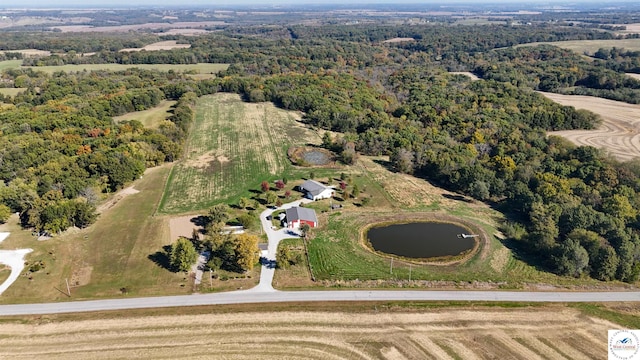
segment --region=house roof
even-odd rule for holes
[[[287,222],[292,222],[298,220],[302,220],[311,221],[315,223],[318,222],[315,211],[313,209],[298,207],[293,207],[286,210],[286,216]]]
[[[312,180],[306,180],[301,186],[301,188],[310,193],[311,195],[316,196],[320,194],[327,189],[329,189],[328,187],[316,181]]]

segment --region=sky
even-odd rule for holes
[[[265,1],[253,0],[12,0],[0,0],[0,8],[12,7],[23,8],[46,8],[69,7],[102,7],[106,6],[113,7],[139,7],[162,6],[180,7],[197,6],[208,6],[212,7],[219,6],[260,5],[261,7],[280,4],[284,5],[315,4],[341,4],[339,5],[360,4],[385,3],[390,4],[394,3],[417,4],[421,3],[428,4],[445,4],[454,2],[459,3],[497,3],[504,4],[508,3],[515,4],[522,3],[523,5],[533,3],[566,3],[570,1],[552,0],[530,0],[524,3],[517,0],[400,0],[351,0],[347,1],[333,0],[269,0]],[[598,0],[578,0],[573,3],[587,2],[592,3]],[[615,2],[624,2],[624,0]]]

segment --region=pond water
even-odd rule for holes
[[[386,253],[409,258],[429,258],[447,256],[455,256],[474,248],[475,238],[459,238],[458,235],[463,234],[469,234],[469,230],[457,225],[446,223],[424,222],[419,223],[395,224],[371,228],[368,232],[367,236],[370,243],[374,250]]]
[[[320,151],[311,150],[304,153],[302,156],[305,161],[306,162],[312,165],[324,165],[329,164],[330,160],[329,156],[325,153]]]

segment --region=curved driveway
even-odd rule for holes
[[[201,294],[140,298],[133,298],[30,304],[0,305],[0,316],[80,312],[114,310],[228,304],[329,301],[498,301],[531,302],[581,302],[640,301],[640,292],[525,292],[503,291],[454,291],[385,290],[288,291],[276,291],[271,285],[275,269],[274,268],[278,242],[292,236],[283,229],[273,231],[270,220],[266,220],[266,216],[271,215],[276,209],[266,209],[260,216],[262,226],[268,237],[269,241],[259,285],[252,289],[222,293]],[[278,209],[285,209],[310,200],[305,199],[286,204]]]

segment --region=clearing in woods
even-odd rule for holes
[[[543,95],[552,100],[563,105],[591,111],[601,116],[604,122],[597,130],[569,130],[549,132],[550,135],[557,135],[566,138],[577,145],[587,145],[606,150],[616,158],[622,161],[626,161],[640,156],[640,105],[634,105],[618,101],[589,96],[569,95],[542,92]]]
[[[580,54],[593,54],[601,48],[623,48],[630,51],[636,51],[640,50],[640,39],[620,39],[618,40],[575,40],[551,42],[538,42],[518,45],[514,47],[529,46],[535,46],[544,44],[551,45],[570,50]]]
[[[58,71],[71,72],[96,71],[98,70],[115,71],[120,71],[132,68],[138,68],[148,70],[167,71],[172,70],[178,72],[194,71],[199,74],[215,74],[225,69],[230,65],[226,64],[203,63],[193,64],[105,64],[72,64],[55,66],[21,67],[22,60],[9,60],[0,62],[0,70],[15,68],[33,68],[34,70],[41,71],[51,74]]]
[[[215,312],[148,316],[120,316],[106,319],[94,318],[59,320],[52,316],[39,317],[28,321],[5,320],[0,328],[0,358],[23,359],[43,358],[50,359],[108,359],[140,357],[159,359],[190,358],[223,359],[357,359],[361,360],[450,359],[602,359],[606,357],[607,330],[621,327],[611,322],[589,316],[574,308],[556,305],[502,309],[485,307],[405,309],[379,304],[373,310],[373,305],[362,305],[363,310],[348,310],[248,311]],[[313,308],[302,303],[302,307]]]
[[[291,166],[287,157],[287,148],[292,145],[300,145],[319,141],[318,135],[307,129],[299,122],[300,116],[296,113],[279,109],[270,103],[244,103],[237,94],[220,93],[199,98],[194,122],[185,146],[185,157],[172,169],[159,210],[163,213],[178,213],[201,210],[220,202],[232,202],[241,196],[249,196],[250,189],[258,189],[262,180],[274,180],[286,176]]]
[[[134,120],[138,120],[147,128],[156,128],[171,115],[170,111],[172,107],[177,101],[173,101],[165,100],[160,102],[157,106],[147,110],[128,113],[120,116],[114,117],[113,120],[118,123],[123,121]]]

